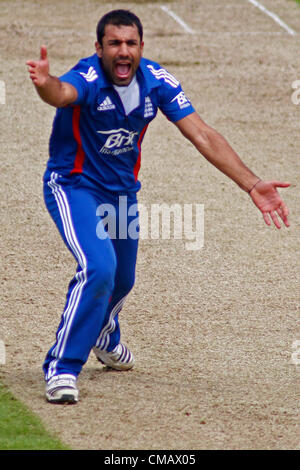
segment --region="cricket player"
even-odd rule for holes
[[[140,183],[138,177],[141,161],[141,145],[149,123],[154,119],[159,109],[211,164],[230,178],[249,195],[262,214],[266,225],[273,223],[279,229],[281,225],[280,218],[288,228],[288,209],[278,192],[277,187],[287,188],[290,184],[278,181],[263,181],[246,166],[224,138],[201,119],[184,93],[177,79],[157,63],[143,57],[143,28],[138,16],[127,10],[113,10],[102,17],[97,26],[97,37],[94,54],[81,60],[69,71],[58,78],[50,74],[46,47],[42,45],[39,60],[27,62],[30,77],[41,99],[57,109],[50,138],[49,157],[44,177],[44,192],[45,204],[65,243],[77,262],[77,270],[69,285],[65,305],[54,343],[47,354],[43,367],[45,375],[47,400],[52,403],[77,403],[79,394],[76,380],[91,351],[105,365],[116,370],[130,370],[134,364],[133,354],[121,341],[119,315],[127,295],[134,286],[138,236],[125,236],[118,231],[124,212],[119,203],[121,195],[125,210],[136,206]],[[115,208],[115,233],[111,235],[104,223],[102,208],[107,205]],[[126,219],[128,227],[136,213]]]

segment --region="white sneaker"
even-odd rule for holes
[[[76,377],[71,374],[62,374],[51,377],[48,381],[46,387],[46,397],[48,402],[60,404],[67,403],[71,404],[77,402],[79,394],[78,390],[76,386]]]
[[[103,364],[111,368],[118,370],[128,370],[134,367],[134,357],[130,350],[126,346],[121,343],[119,343],[113,350],[109,352],[100,349],[96,347],[92,348],[98,360]]]

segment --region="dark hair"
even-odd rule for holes
[[[97,39],[100,45],[102,46],[102,40],[105,33],[105,29],[106,25],[110,24],[118,26],[131,26],[136,25],[138,30],[141,42],[142,42],[143,38],[143,27],[139,18],[133,13],[128,10],[119,9],[117,10],[113,10],[104,15],[99,21],[96,29]]]

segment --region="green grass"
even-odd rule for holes
[[[71,450],[46,431],[40,419],[30,411],[11,394],[7,388],[0,383],[0,450]]]

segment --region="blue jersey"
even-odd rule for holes
[[[60,77],[61,81],[70,83],[77,89],[78,99],[71,105],[56,110],[49,146],[50,157],[44,179],[48,180],[50,175],[53,171],[63,176],[75,174],[83,174],[96,184],[107,190],[120,193],[137,192],[140,188],[138,177],[141,160],[141,145],[148,125],[160,109],[170,121],[175,122],[195,111],[182,89],[180,83],[168,72],[157,63],[142,58],[136,75],[140,91],[140,104],[127,115],[118,93],[107,79],[102,68],[101,60],[95,53],[93,56],[83,59],[72,69]]]

